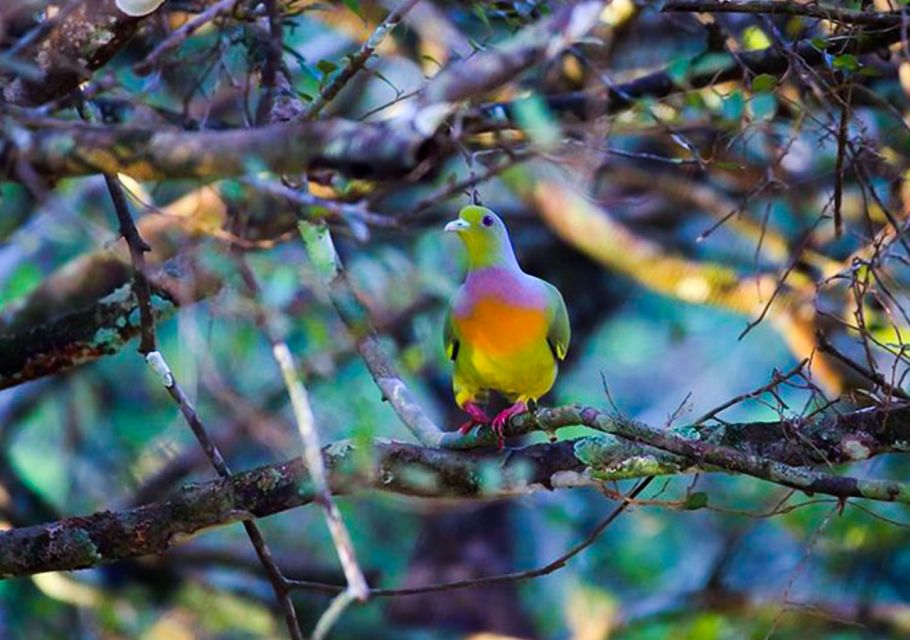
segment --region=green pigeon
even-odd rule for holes
[[[468,269],[465,281],[453,296],[445,321],[444,342],[447,355],[454,362],[453,385],[456,404],[471,417],[459,430],[466,434],[476,425],[490,425],[499,438],[500,449],[504,443],[504,426],[511,417],[528,410],[528,402],[535,402],[552,388],[558,372],[558,363],[565,358],[570,342],[570,323],[563,297],[555,286],[522,270],[516,259],[505,223],[492,210],[472,204],[462,209],[458,218],[445,226],[445,231],[457,233],[467,249]],[[487,398],[490,391],[496,391],[513,404],[490,419],[480,404]]]

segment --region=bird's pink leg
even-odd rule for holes
[[[471,419],[460,426],[459,431],[463,436],[470,432],[473,427],[477,425],[490,424],[491,420],[482,408],[477,404],[472,402],[468,402],[461,408],[467,413],[468,413]]]
[[[505,437],[504,430],[506,423],[514,416],[522,413],[528,410],[526,403],[522,401],[516,403],[502,411],[494,417],[490,424],[494,432],[498,436],[499,446],[500,449],[504,448]]]

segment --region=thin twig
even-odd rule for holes
[[[737,340],[741,340],[757,326],[762,323],[778,296],[784,289],[790,275],[799,264],[803,251],[810,243],[812,234],[823,218],[819,217],[795,251],[792,260],[778,279],[776,283],[775,288],[767,302],[763,307],[757,318],[748,322],[746,326],[738,336]]]
[[[319,197],[307,192],[290,188],[278,182],[254,177],[248,177],[241,180],[258,190],[283,199],[300,207],[324,209],[330,216],[351,227],[358,224],[381,228],[397,228],[401,226],[399,219],[377,213],[368,209],[364,202],[351,203],[338,201]],[[360,240],[365,240],[359,234],[355,232],[355,236]]]
[[[905,400],[910,400],[910,395],[899,387],[889,384],[882,375],[876,372],[872,371],[840,352],[823,334],[818,334],[818,347],[819,351],[830,355],[857,373],[880,386],[885,391],[890,395]]]
[[[146,75],[151,72],[153,68],[160,58],[177,48],[199,28],[223,14],[233,10],[240,0],[221,0],[193,18],[174,31],[149,53],[144,59],[133,66],[134,71],[141,75]]]
[[[140,316],[140,344],[138,350],[144,356],[154,352],[157,348],[149,282],[145,274],[145,262],[144,253],[151,251],[151,247],[142,239],[130,213],[129,206],[119,179],[115,176],[110,174],[104,174],[104,179],[115,209],[118,220],[120,233],[124,237],[129,250],[133,271],[134,290],[136,294]]]
[[[349,57],[347,63],[343,69],[335,75],[329,83],[309,105],[301,117],[305,120],[313,120],[327,104],[336,97],[339,93],[366,63],[379,45],[385,38],[400,22],[407,13],[419,0],[402,0],[404,1],[385,18],[356,53]]]
[[[809,359],[807,358],[802,360],[799,364],[786,374],[781,375],[775,370],[771,382],[759,388],[747,393],[742,394],[733,398],[709,411],[694,421],[693,426],[700,425],[727,409],[746,400],[757,397],[771,390],[778,386],[783,382],[799,374],[808,363]]]
[[[357,562],[352,542],[328,487],[320,443],[315,426],[315,421],[305,388],[297,376],[293,358],[285,342],[273,340],[272,345],[274,357],[278,364],[290,397],[293,410],[301,438],[304,444],[304,457],[314,488],[315,499],[321,506],[347,580],[350,593],[357,601],[366,601],[368,594],[367,583]]]
[[[633,503],[635,498],[653,481],[653,476],[643,478],[624,498],[622,502],[603,520],[596,526],[586,538],[546,565],[534,569],[437,584],[423,587],[392,589],[370,589],[370,595],[378,597],[389,597],[411,595],[451,590],[478,586],[527,580],[550,574],[564,567],[570,560],[595,543],[602,533]],[[291,588],[307,589],[310,583],[291,580],[287,582]]]
[[[369,598],[369,588],[356,558],[354,547],[328,485],[321,446],[307,390],[299,378],[294,360],[287,343],[279,338],[266,308],[260,306],[256,320],[271,345],[274,358],[278,364],[290,401],[299,433],[304,446],[304,460],[313,488],[314,501],[321,507],[346,578],[347,592],[353,600],[364,602]],[[239,252],[236,256],[242,278],[257,301],[262,299],[261,288],[252,270]],[[350,600],[339,598],[320,620],[330,624],[333,619],[330,614],[339,616]],[[321,637],[319,624],[313,638]]]
[[[439,446],[445,439],[445,434],[427,415],[396,369],[393,363],[383,350],[372,326],[368,311],[356,296],[344,272],[343,266],[336,251],[327,226],[301,221],[299,227],[310,260],[317,270],[337,312],[355,339],[355,346],[365,363],[376,384],[402,421],[421,443],[428,446]]]
[[[356,599],[349,590],[345,590],[338,595],[320,617],[316,625],[312,636],[312,640],[324,640],[334,625],[338,620],[342,614]]]
[[[840,116],[837,137],[837,151],[835,165],[835,177],[833,199],[833,212],[835,237],[840,238],[843,232],[842,205],[845,170],[845,157],[847,153],[847,137],[850,119],[850,111],[849,107],[852,91],[847,90],[841,103]]]
[[[117,213],[121,232],[129,246],[133,269],[134,285],[139,303],[141,330],[141,342],[139,350],[145,357],[147,362],[160,376],[167,392],[175,402],[215,470],[224,478],[230,478],[231,472],[223,456],[208,434],[193,406],[173,375],[163,355],[157,350],[154,320],[151,308],[149,285],[144,275],[145,266],[143,252],[151,249],[142,239],[131,217],[125,195],[116,176],[104,174],[105,180]],[[254,522],[244,521],[243,525],[272,585],[280,605],[284,611],[291,638],[295,640],[303,639],[286,583],[258,527]]]
[[[188,425],[214,468],[222,478],[229,479],[232,473],[219,449],[209,436],[195,409],[183,390],[177,383],[161,352],[154,351],[146,356],[147,361],[160,376],[167,392],[175,402]],[[264,568],[285,616],[291,640],[304,640],[290,596],[288,582],[279,569],[268,546],[255,522],[244,520],[243,525],[258,557]]]
[[[476,174],[471,175],[460,181],[445,185],[419,201],[407,212],[399,217],[402,222],[410,221],[426,210],[437,206],[443,201],[453,196],[461,194],[467,189],[482,183],[500,174],[521,162],[530,159],[532,153],[509,151],[506,159]]]

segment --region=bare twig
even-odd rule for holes
[[[312,636],[312,640],[324,640],[334,625],[338,620],[342,614],[356,599],[349,589],[340,593],[335,597],[330,605],[323,613],[318,620]]]
[[[880,374],[871,370],[840,352],[824,335],[818,334],[818,350],[830,355],[857,373],[881,387],[885,392],[894,397],[904,400],[910,400],[910,395],[899,387],[889,384],[887,380]]]
[[[141,341],[139,349],[151,367],[159,374],[168,393],[177,404],[181,412],[216,471],[224,478],[230,478],[231,472],[222,454],[208,435],[194,408],[173,375],[162,354],[157,350],[155,334],[154,317],[151,308],[149,285],[144,275],[145,266],[143,252],[151,249],[141,238],[130,214],[125,196],[117,178],[104,174],[105,180],[116,209],[121,231],[129,246],[141,319]],[[303,639],[292,602],[285,581],[257,525],[246,520],[243,525],[266,572],[280,604],[284,611],[292,640]]]
[[[340,513],[329,491],[319,440],[312,411],[306,390],[297,375],[292,356],[285,342],[271,339],[274,358],[277,362],[288,391],[300,435],[304,445],[304,456],[317,499],[321,506],[347,580],[349,594],[354,600],[366,601],[368,597],[367,583],[357,562],[353,545]],[[314,637],[320,637],[317,632]]]
[[[162,354],[154,350],[145,357],[152,368],[161,376],[164,387],[177,405],[185,420],[214,468],[222,478],[230,479],[232,473],[216,444],[212,441],[191,402],[175,379]],[[266,573],[284,613],[291,640],[303,640],[304,636],[301,632],[296,613],[288,591],[287,581],[276,564],[258,526],[253,521],[245,520],[243,526]]]
[[[135,64],[133,68],[136,73],[143,75],[150,73],[160,58],[177,48],[198,29],[220,16],[233,10],[240,0],[220,0],[184,24],[173,32],[153,49],[143,60]]]
[[[420,200],[405,213],[398,218],[403,221],[413,220],[425,211],[439,205],[443,201],[453,196],[461,194],[467,189],[482,183],[498,175],[530,157],[528,153],[512,151],[508,153],[507,158],[495,164],[476,174],[471,175],[462,180],[443,186]]]
[[[843,232],[842,208],[843,190],[845,174],[845,158],[847,151],[847,137],[850,119],[850,96],[852,92],[849,88],[844,94],[841,104],[840,115],[837,136],[837,151],[835,165],[835,176],[833,200],[833,212],[835,236],[839,238]]]
[[[150,288],[146,273],[144,253],[151,251],[151,247],[142,239],[132,218],[122,186],[118,178],[110,174],[104,174],[104,179],[115,209],[119,224],[119,229],[128,246],[132,265],[133,289],[137,298],[140,315],[140,339],[139,352],[145,356],[157,349],[154,325],[155,321],[152,309]]]
[[[747,13],[770,15],[798,15],[848,24],[860,25],[884,28],[900,26],[901,22],[901,11],[879,12],[834,7],[814,2],[808,3],[774,0],[667,0],[660,9],[665,12]]]
[[[375,50],[386,37],[401,21],[407,13],[419,0],[403,0],[400,5],[393,10],[374,31],[355,54],[349,56],[347,64],[332,79],[329,83],[309,105],[301,117],[306,120],[313,120],[327,104],[335,98],[338,94],[367,62]]]
[[[247,177],[243,181],[260,191],[270,194],[307,209],[317,208],[325,210],[331,217],[350,226],[363,225],[381,228],[400,228],[399,219],[377,213],[368,209],[364,202],[350,203],[322,198],[301,190],[296,190],[272,180],[266,180],[254,177]],[[358,237],[359,241],[367,238]]]
[[[746,400],[757,397],[775,388],[785,381],[800,374],[809,361],[808,359],[803,359],[799,364],[790,371],[784,374],[781,374],[775,371],[771,381],[767,384],[750,392],[742,394],[733,398],[709,411],[694,421],[693,425],[700,425],[727,409]]]
[[[313,635],[314,640],[324,637],[345,608],[353,601],[365,602],[369,596],[369,587],[358,563],[352,541],[330,490],[315,420],[306,389],[298,376],[293,357],[286,342],[279,338],[267,308],[263,306],[257,309],[256,321],[271,345],[274,358],[280,370],[291,404],[300,437],[304,446],[304,460],[313,489],[313,498],[321,507],[346,579],[347,587],[320,618]],[[251,294],[257,301],[262,299],[261,286],[241,253],[235,253],[242,278]],[[287,582],[283,579],[282,584],[287,586]]]
[[[596,526],[586,538],[573,546],[560,556],[543,566],[533,569],[436,584],[420,587],[393,589],[371,589],[369,594],[379,597],[392,597],[436,592],[487,585],[521,581],[535,578],[550,574],[564,567],[570,560],[595,543],[600,536],[630,505],[634,504],[636,497],[653,481],[653,475],[640,480],[626,496],[621,497],[622,501],[613,511]],[[294,581],[289,581],[292,587],[298,584]],[[301,588],[307,588],[305,583],[299,583]]]
[[[426,413],[402,379],[391,360],[384,352],[372,327],[368,312],[357,298],[349,283],[327,227],[306,222],[300,222],[300,229],[310,260],[317,269],[325,287],[339,315],[355,339],[355,344],[377,386],[403,422],[421,443],[428,446],[438,446],[444,439],[445,435]]]

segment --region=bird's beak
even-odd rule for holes
[[[459,232],[467,229],[471,226],[468,222],[462,219],[457,219],[447,223],[444,228],[444,232]]]

